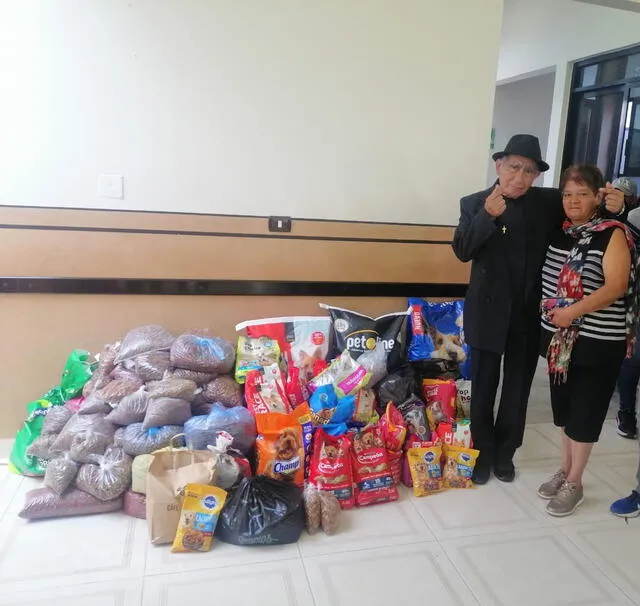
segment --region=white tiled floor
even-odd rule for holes
[[[194,606],[231,603],[241,606],[342,606],[406,604],[513,606],[640,604],[640,578],[637,567],[640,538],[640,518],[628,521],[613,518],[608,512],[609,502],[634,488],[639,443],[616,437],[612,421],[608,421],[600,443],[596,448],[585,479],[585,503],[574,516],[562,519],[549,518],[534,492],[541,480],[557,467],[559,438],[551,424],[530,425],[518,458],[519,472],[516,482],[508,486],[493,480],[486,486],[470,491],[451,491],[417,500],[403,489],[400,502],[344,513],[341,533],[333,537],[304,535],[296,546],[243,548],[217,543],[209,554],[175,555],[147,543],[146,523],[118,514],[27,523],[16,517],[27,490],[39,482],[13,476],[0,466],[0,604],[38,604],[42,606]]]

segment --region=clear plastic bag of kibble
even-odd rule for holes
[[[50,461],[46,469],[44,479],[44,485],[51,490],[57,495],[62,495],[73,482],[76,477],[79,467],[77,463],[72,460],[69,453],[65,453],[62,457],[56,458]]]

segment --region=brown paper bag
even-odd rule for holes
[[[147,475],[147,490],[146,513],[149,532],[152,544],[159,545],[173,542],[178,527],[181,509],[181,493],[187,483],[204,484],[211,484],[215,474],[215,454],[209,451],[194,451],[172,450],[155,454]]]

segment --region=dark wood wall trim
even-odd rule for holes
[[[29,277],[0,277],[0,294],[75,294],[106,295],[148,295],[257,296],[378,297],[419,297],[442,298],[464,298],[467,288],[466,284],[344,282],[217,280],[121,279]]]

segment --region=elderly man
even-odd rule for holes
[[[474,473],[474,483],[483,484],[489,480],[492,468],[499,481],[511,482],[515,476],[513,458],[523,439],[529,393],[536,368],[540,343],[540,326],[541,272],[550,233],[562,225],[565,216],[559,190],[531,186],[536,178],[550,167],[542,160],[538,138],[524,134],[512,137],[504,151],[493,154],[498,179],[494,187],[463,198],[460,203],[461,214],[452,244],[456,256],[463,262],[472,261],[471,276],[465,304],[464,327],[466,341],[471,346],[472,382],[471,427],[474,444],[481,452]],[[602,192],[607,212],[616,216],[624,211],[624,195],[608,184]],[[503,362],[503,383],[498,413],[494,422],[494,407]]]

